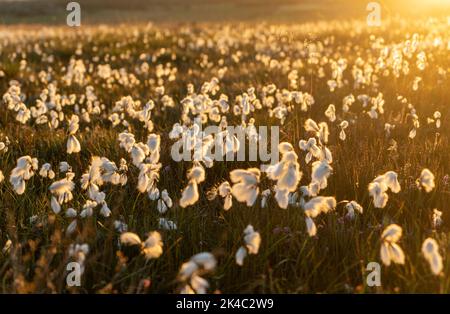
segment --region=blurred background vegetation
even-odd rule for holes
[[[365,19],[367,15],[366,6],[371,1],[355,0],[125,0],[78,0],[82,8],[82,24],[111,23],[136,22],[151,21],[161,23],[177,22],[254,21],[282,22],[295,23],[323,19],[331,19],[352,18]],[[69,0],[0,0],[0,24],[64,24],[66,20],[66,6]],[[435,15],[450,15],[450,1],[444,0],[378,0],[383,8],[382,14],[386,17],[407,14],[414,14],[418,16]]]

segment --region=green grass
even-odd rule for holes
[[[7,135],[11,141],[8,152],[0,154],[0,167],[6,178],[0,186],[0,247],[10,238],[14,244],[9,253],[0,254],[0,292],[61,292],[174,293],[178,287],[176,277],[181,264],[198,252],[212,251],[219,260],[217,271],[207,277],[211,284],[210,293],[216,290],[226,293],[374,293],[419,292],[450,293],[449,223],[450,219],[450,186],[443,179],[450,174],[448,83],[450,61],[444,48],[426,47],[429,65],[422,74],[414,67],[415,59],[409,60],[411,72],[398,78],[380,76],[378,88],[371,86],[357,90],[352,85],[351,68],[359,55],[366,60],[378,57],[379,51],[370,47],[369,35],[373,32],[390,44],[404,41],[407,33],[417,32],[425,36],[436,30],[447,41],[450,33],[445,28],[429,27],[419,21],[402,26],[393,22],[378,30],[363,29],[362,33],[351,33],[352,24],[340,28],[335,23],[323,30],[311,25],[294,25],[284,29],[296,39],[285,43],[276,37],[275,45],[255,48],[255,44],[266,44],[264,37],[270,33],[267,27],[233,23],[228,34],[234,41],[228,52],[220,54],[217,41],[226,36],[223,25],[207,24],[188,26],[190,31],[183,33],[175,26],[147,29],[143,26],[124,26],[105,29],[84,27],[76,33],[61,27],[62,33],[38,37],[47,30],[28,29],[28,35],[6,42],[1,38],[0,69],[7,75],[0,79],[0,94],[6,92],[9,80],[15,79],[21,83],[27,106],[32,106],[46,84],[29,78],[51,68],[60,95],[84,94],[85,86],[66,86],[60,79],[79,42],[83,45],[83,54],[75,57],[95,66],[105,63],[104,56],[116,56],[117,60],[109,64],[116,69],[123,68],[137,77],[141,84],[132,87],[120,85],[116,80],[111,89],[93,72],[86,75],[86,85],[92,85],[99,100],[108,110],[123,96],[130,95],[144,103],[152,98],[157,104],[151,118],[162,140],[160,189],[167,189],[175,204],[164,216],[175,221],[179,228],[175,231],[162,231],[165,252],[159,259],[148,261],[138,257],[124,264],[117,254],[118,233],[114,231],[113,220],[121,219],[128,224],[128,229],[142,237],[147,232],[158,229],[157,204],[136,190],[138,169],[129,163],[129,183],[124,187],[106,185],[102,187],[113,216],[107,219],[97,216],[82,221],[72,237],[64,236],[64,230],[70,222],[63,214],[55,215],[51,212],[48,188],[52,181],[36,175],[29,181],[24,196],[16,195],[7,179],[18,157],[28,155],[39,158],[40,164],[50,162],[55,170],[59,162],[65,160],[71,164],[75,173],[77,185],[71,205],[79,210],[86,197],[78,185],[81,174],[87,170],[91,155],[104,156],[118,164],[120,158],[131,159],[120,147],[116,137],[124,128],[112,128],[106,114],[92,117],[91,123],[81,122],[78,137],[83,148],[79,154],[67,155],[65,151],[66,140],[65,121],[57,131],[30,122],[23,126],[14,120],[15,115],[2,104],[0,118],[0,142]],[[336,196],[337,201],[357,200],[365,209],[354,221],[345,221],[343,204],[339,204],[335,211],[317,218],[318,235],[311,238],[306,234],[303,211],[299,208],[280,209],[272,197],[266,210],[256,206],[248,207],[234,199],[232,209],[224,213],[221,200],[208,201],[205,196],[210,187],[228,178],[230,170],[260,165],[252,162],[223,162],[206,171],[206,181],[200,185],[200,200],[193,206],[183,209],[177,204],[186,183],[186,172],[192,165],[188,162],[177,163],[171,160],[168,133],[181,114],[180,101],[186,96],[186,84],[193,83],[198,91],[202,84],[217,74],[221,58],[228,69],[220,84],[220,93],[228,94],[231,104],[237,95],[254,85],[260,98],[262,86],[273,83],[280,89],[288,87],[287,72],[279,68],[270,68],[255,60],[258,53],[283,61],[301,60],[305,66],[298,68],[299,76],[305,76],[305,84],[300,90],[312,93],[316,102],[307,113],[297,107],[289,114],[281,132],[281,140],[291,142],[298,152],[303,176],[301,186],[309,183],[311,171],[298,147],[298,141],[309,137],[302,127],[307,118],[325,122],[324,112],[331,102],[337,106],[339,119],[355,120],[347,130],[347,141],[340,142],[337,123],[329,123],[331,132],[329,145],[334,157],[329,185],[320,195]],[[400,243],[406,255],[406,265],[382,266],[382,288],[366,287],[366,265],[373,261],[379,262],[380,235],[384,227],[392,222],[401,225],[404,233]],[[304,46],[298,46],[313,32],[317,42],[325,43],[322,54],[330,58],[346,58],[349,66],[344,73],[348,84],[332,93],[327,88],[326,79],[318,77],[318,66],[306,62]],[[402,192],[391,195],[385,209],[375,209],[366,189],[374,177],[389,170],[398,171]],[[68,245],[72,243],[89,243],[90,249],[81,288],[66,288],[65,281]],[[357,101],[346,115],[340,110],[343,97],[351,93],[375,96],[379,90],[385,95],[385,113],[377,120],[370,120]],[[167,92],[178,105],[164,111],[149,79],[156,78],[155,66],[169,61],[171,52],[178,57],[170,63],[178,69],[175,81],[163,83]],[[251,223],[263,238],[259,254],[247,257],[242,268],[235,264],[234,254],[242,242],[242,231]],[[444,260],[444,276],[434,277],[420,253],[422,241],[429,236],[438,240]],[[402,94],[416,107],[422,125],[414,141],[407,137],[411,127],[407,106],[396,99]],[[423,168],[429,168],[436,175],[436,189],[427,194],[417,189],[414,182]],[[397,124],[391,136],[398,144],[398,154],[388,154],[389,141],[384,132],[384,122]],[[175,44],[180,37],[190,44],[199,38],[212,39],[212,47],[184,48]],[[258,125],[277,125],[278,121],[263,110],[254,114]],[[139,57],[143,52],[153,57],[148,74],[139,74],[136,70],[141,63]],[[442,126],[437,137],[434,126],[425,122],[437,109],[442,113]],[[32,49],[35,43],[48,44],[44,51],[56,60],[52,63],[45,62]],[[444,224],[437,230],[432,230],[431,215],[434,208],[443,211]],[[140,123],[132,122],[131,129],[139,141],[146,141],[146,132]],[[27,51],[28,69],[20,70],[17,48]],[[199,65],[200,54],[207,54],[212,66],[206,70]],[[424,78],[417,92],[410,87],[416,74]],[[142,279],[151,279],[151,287],[146,290],[140,287]],[[240,63],[233,62],[231,56],[238,51],[242,52]],[[261,191],[273,184],[267,179],[262,179]],[[438,78],[438,66],[446,71],[447,78]],[[238,124],[240,118],[229,114],[229,123]],[[38,215],[38,223],[30,224],[29,217]],[[159,48],[168,48],[170,53],[158,55]],[[63,109],[69,117],[74,109],[69,106]],[[129,57],[120,60],[120,54],[129,51]],[[330,66],[325,65],[326,78],[330,75]]]

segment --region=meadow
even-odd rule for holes
[[[156,24],[89,25],[73,29],[63,26],[0,26],[0,231],[0,293],[436,293],[450,293],[450,192],[449,107],[450,33],[447,19],[430,19],[387,19],[377,29],[355,20],[331,20],[298,24],[260,23],[203,23],[160,26]],[[232,154],[251,141],[259,141],[258,126],[280,126],[280,162],[260,172],[261,161],[211,161],[202,154],[194,161],[175,162],[171,153],[172,145],[184,135],[204,152],[215,141],[222,143],[221,148]],[[381,264],[381,286],[368,286],[366,266],[372,262]],[[67,284],[68,262],[81,264],[81,284],[73,287]],[[224,132],[197,140],[196,119],[204,126],[218,125]],[[243,141],[226,132],[226,126],[241,126],[246,135]]]

